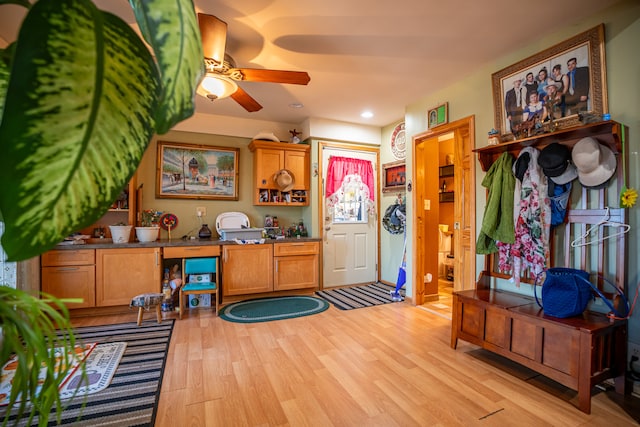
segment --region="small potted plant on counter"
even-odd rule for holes
[[[113,243],[118,244],[124,243],[128,243],[130,239],[132,226],[127,224],[123,222],[119,222],[109,226],[112,238]]]
[[[141,226],[136,227],[136,236],[139,242],[151,242],[155,241],[158,237],[159,233],[159,223],[162,212],[151,209],[147,209],[142,211],[141,220]]]

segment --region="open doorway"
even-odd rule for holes
[[[475,162],[472,154],[474,126],[474,117],[468,117],[430,130],[413,138],[415,183],[413,229],[414,297],[416,305],[444,303],[453,291],[472,287],[475,281]]]
[[[456,193],[454,189],[455,170],[454,159],[454,131],[437,137],[438,157],[438,202],[438,268],[437,272],[438,288],[438,301],[432,305],[437,309],[451,311],[452,296],[455,274],[455,268],[454,264],[455,254],[453,243],[453,232],[455,219],[454,210],[454,205]]]

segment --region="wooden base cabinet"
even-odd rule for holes
[[[154,248],[96,249],[96,306],[100,307],[105,306],[129,305],[132,297],[141,294],[161,291],[161,260],[160,247]]]
[[[269,244],[261,245],[226,245],[222,246],[222,291],[224,296],[251,294],[269,292],[273,291],[273,245]]]
[[[319,278],[318,279],[319,271],[318,260],[319,246],[318,242],[298,242],[294,243],[280,243],[274,244],[274,291],[314,288],[318,286]]]
[[[42,255],[41,284],[41,291],[59,298],[81,298],[83,302],[66,304],[69,309],[95,307],[95,249],[88,250],[73,250],[49,251]]]

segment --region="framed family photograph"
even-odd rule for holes
[[[448,103],[444,103],[439,105],[433,108],[428,110],[427,116],[428,122],[428,130],[444,124],[448,123]]]
[[[495,129],[499,129],[502,136],[511,136],[517,138],[523,128],[529,129],[541,127],[544,123],[553,123],[554,129],[566,128],[579,125],[579,114],[590,113],[600,116],[608,111],[606,83],[606,72],[604,42],[604,24],[599,25],[541,52],[492,74],[492,81]]]
[[[238,200],[239,152],[238,148],[197,145],[158,141],[157,154],[156,198],[165,198],[198,199],[211,200]]]
[[[398,161],[385,164],[382,165],[383,171],[383,183],[382,192],[405,191],[406,177],[406,165],[404,161]]]

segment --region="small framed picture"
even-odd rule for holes
[[[448,123],[448,103],[446,102],[439,105],[429,110],[427,114],[428,124],[428,128],[431,129],[444,124]]]
[[[383,171],[383,185],[382,192],[405,191],[406,179],[406,166],[404,161],[398,161],[385,164],[382,165]]]

